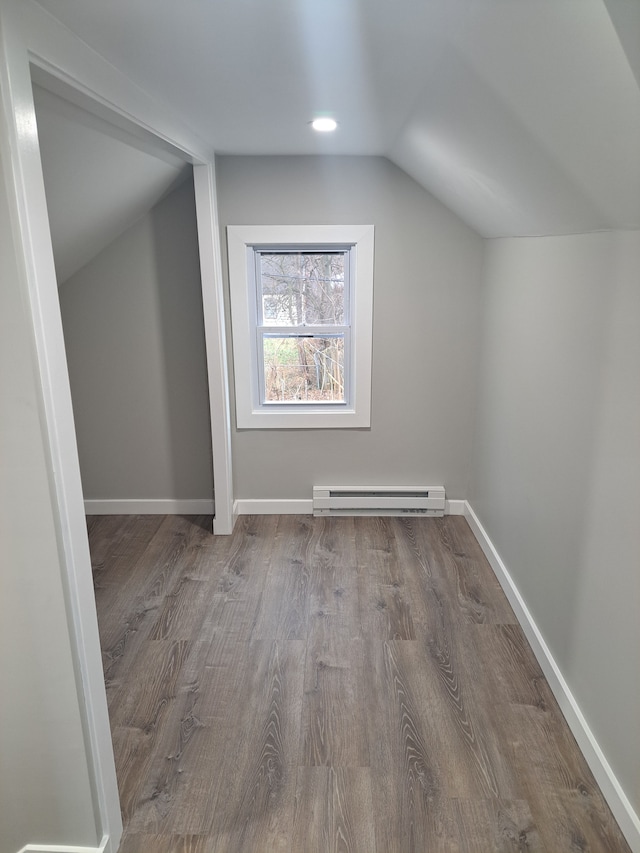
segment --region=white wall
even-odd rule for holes
[[[640,526],[640,236],[638,232],[488,241],[485,265],[483,350],[470,502],[513,577],[598,742],[637,813],[640,809],[640,669],[637,662],[640,645]]]
[[[7,192],[0,167],[0,403],[0,671],[3,675],[0,690],[0,853],[13,853],[28,843],[44,839],[50,844],[70,842],[93,847],[99,842],[92,801],[90,777],[62,583],[59,545],[52,505],[41,410],[42,404],[23,289],[22,273],[14,253]]]
[[[236,430],[233,435],[235,496],[240,499],[310,499],[313,484],[445,484],[449,498],[464,498],[469,472],[480,300],[481,239],[408,176],[382,157],[217,157],[218,201],[223,243],[227,224],[375,224],[374,328],[371,430]]]
[[[190,179],[163,199],[148,213],[60,287],[60,299],[84,493],[86,500],[167,499],[212,499],[213,492],[209,408],[200,274],[193,183]]]

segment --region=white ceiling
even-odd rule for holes
[[[388,156],[484,236],[561,233],[640,226],[640,0],[206,0],[39,0],[41,5],[142,88],[171,107],[220,154],[374,154]],[[315,136],[307,123],[319,113],[331,113],[340,123],[335,135]]]
[[[58,282],[63,283],[153,207],[159,199],[184,178],[189,169],[186,164],[156,157],[133,145],[121,131],[54,94],[34,84],[34,98],[52,242]]]

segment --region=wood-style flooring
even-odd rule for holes
[[[213,537],[204,517],[104,516],[88,519],[108,699],[125,830],[120,853],[485,853],[513,851],[625,853],[629,850],[582,756],[497,581],[463,518],[314,518],[310,516],[245,516],[231,537]]]

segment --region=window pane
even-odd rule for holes
[[[260,292],[258,298],[262,300],[263,325],[272,326],[324,325],[344,325],[345,309],[345,252],[298,253],[288,252],[284,253],[260,253]]]
[[[344,402],[344,335],[321,337],[282,337],[271,335],[263,335],[264,368],[264,402],[278,402],[321,401]]]

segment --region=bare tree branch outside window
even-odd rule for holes
[[[344,333],[322,334],[321,326],[341,326],[345,320],[345,252],[289,252],[261,254],[259,297],[262,311],[265,402],[323,401],[340,402],[345,399],[344,376]],[[267,330],[274,327],[273,334]]]

